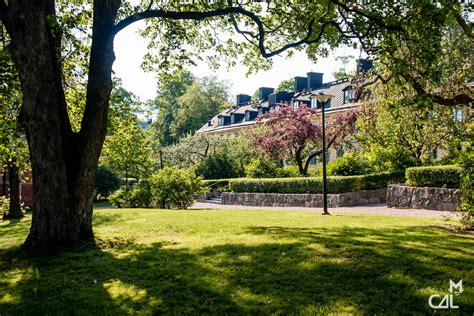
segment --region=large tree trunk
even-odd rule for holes
[[[8,164],[7,169],[9,181],[9,195],[10,203],[8,212],[4,213],[3,218],[6,219],[18,219],[24,217],[21,209],[20,188],[20,181],[19,168],[13,163],[9,165]]]
[[[35,1],[19,0],[10,2],[5,20],[5,24],[12,40],[11,50],[20,75],[23,94],[23,104],[20,116],[20,122],[25,131],[29,147],[33,177],[33,215],[31,229],[24,246],[29,249],[34,249],[59,246],[68,246],[93,239],[92,222],[92,204],[94,193],[95,175],[96,167],[106,132],[108,104],[111,88],[111,70],[114,59],[113,50],[113,28],[119,1],[96,1],[94,8],[93,34],[87,91],[86,107],[80,133],[76,133],[72,131],[67,111],[67,106],[63,89],[59,51],[61,38],[50,26],[47,19],[55,15],[54,0]]]

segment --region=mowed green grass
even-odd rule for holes
[[[96,209],[94,224],[97,242],[73,251],[62,251],[31,258],[17,251],[29,230],[30,218],[17,222],[0,222],[0,314],[71,314],[75,315],[120,314],[268,314],[431,314],[435,311],[428,307],[428,297],[433,294],[447,295],[450,280],[463,280],[464,292],[453,300],[460,308],[452,312],[471,315],[474,311],[474,237],[456,234],[446,229],[446,221],[435,219],[403,218],[350,214],[326,216],[304,211],[273,211]]]

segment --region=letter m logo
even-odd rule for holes
[[[458,295],[462,293],[463,291],[462,281],[461,279],[458,283],[454,283],[450,278],[450,282],[449,291],[451,293],[453,293],[454,288],[455,289],[459,290],[454,293],[457,295]]]

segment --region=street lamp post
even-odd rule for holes
[[[325,121],[325,103],[329,100],[335,96],[331,95],[326,95],[321,92],[318,94],[314,94],[309,97],[312,99],[318,100],[321,104],[322,124],[322,153],[323,175],[323,211],[322,215],[330,215],[328,211],[327,190],[327,185],[326,162],[326,144]]]

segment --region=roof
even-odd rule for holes
[[[331,101],[329,109],[334,109],[341,107],[345,108],[351,105],[355,105],[357,103],[344,103],[344,95],[343,91],[348,87],[352,85],[351,84],[348,79],[342,79],[332,82],[326,83],[317,88],[317,89],[306,91],[301,92],[295,95],[294,99],[297,101],[305,101],[310,102],[310,95],[318,94],[322,93],[328,95],[334,95],[335,97],[331,99]]]
[[[268,100],[261,100],[250,102],[238,106],[234,106],[227,109],[215,116],[210,120],[210,124],[206,123],[195,133],[205,133],[209,132],[216,133],[227,131],[232,132],[241,128],[250,126],[256,124],[255,118],[249,121],[244,120],[237,123],[220,126],[218,126],[218,116],[229,116],[234,113],[239,114],[244,114],[249,111],[253,112],[257,112],[259,108],[269,109],[269,104]],[[336,96],[331,99],[330,106],[325,110],[328,112],[335,112],[344,110],[355,107],[358,103],[344,103],[344,90],[351,85],[348,79],[342,79],[336,81],[325,83],[316,89],[312,90],[306,90],[293,94],[293,100],[298,101],[304,101],[309,102],[311,94],[312,95],[321,93],[328,94]]]

